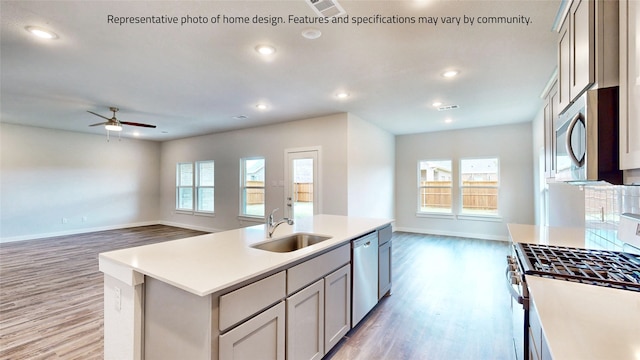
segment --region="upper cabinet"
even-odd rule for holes
[[[620,0],[620,7],[620,124],[620,168],[626,170],[640,168],[640,37],[638,33],[640,29],[640,1],[634,0]]]
[[[595,84],[599,87],[617,86],[619,82],[618,61],[618,2],[610,0],[574,0],[562,9],[558,43],[558,97],[560,114],[570,104],[585,91]]]
[[[544,140],[545,158],[544,165],[545,177],[548,179],[554,179],[556,167],[555,164],[555,153],[556,143],[555,128],[558,121],[559,97],[558,80],[552,80],[553,85],[551,86],[544,99],[544,109],[543,113],[544,117]]]

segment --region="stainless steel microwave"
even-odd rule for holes
[[[619,167],[619,129],[618,106],[618,86],[600,89],[588,90],[575,100],[559,118],[559,123],[556,129],[556,151],[555,155],[556,165],[555,179],[559,181],[574,182],[604,181],[613,184],[622,184],[623,179],[622,172]]]

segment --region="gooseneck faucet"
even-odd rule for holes
[[[289,225],[293,225],[294,221],[293,220],[288,218],[284,218],[276,222],[274,220],[274,213],[280,208],[275,208],[267,218],[266,223],[266,228],[267,238],[271,238],[276,228],[281,224],[286,222]]]

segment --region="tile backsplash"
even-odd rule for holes
[[[598,185],[588,185],[584,186],[585,198],[585,223],[587,239],[591,246],[611,250],[624,251],[622,242],[617,239],[617,231],[621,214],[626,213],[640,214],[640,186]]]

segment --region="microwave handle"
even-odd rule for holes
[[[575,127],[581,119],[582,115],[578,112],[571,120],[568,127],[566,134],[565,143],[567,152],[572,162],[578,167],[582,167],[584,164],[584,157],[580,160],[576,157],[572,147],[571,141],[571,137]]]

